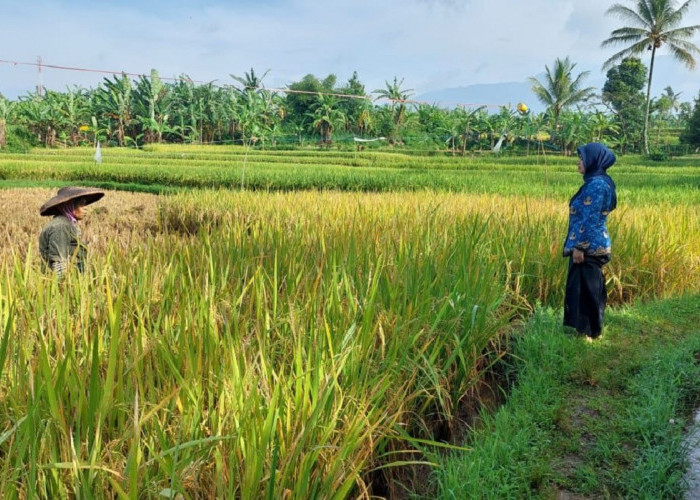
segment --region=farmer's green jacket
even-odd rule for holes
[[[82,272],[84,268],[87,255],[87,249],[80,241],[80,229],[66,217],[59,214],[46,224],[39,237],[39,248],[42,259],[42,268],[51,269],[62,274],[71,262]]]

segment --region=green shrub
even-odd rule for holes
[[[657,162],[667,161],[670,159],[670,155],[668,152],[664,151],[655,151],[650,153],[647,157],[649,160]]]

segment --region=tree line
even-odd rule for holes
[[[311,142],[330,148],[335,138],[384,138],[390,144],[430,149],[444,149],[460,155],[472,150],[493,149],[500,139],[505,147],[534,148],[540,146],[571,152],[576,144],[586,141],[604,141],[623,152],[641,151],[643,144],[645,66],[637,58],[629,58],[611,69],[601,93],[597,95],[592,88],[577,88],[585,75],[573,75],[575,65],[567,59],[556,61],[543,83],[532,79],[535,96],[545,95],[546,112],[532,113],[522,107],[503,106],[495,112],[484,107],[447,109],[433,105],[408,103],[413,94],[397,77],[368,96],[356,73],[344,84],[338,85],[335,75],[320,79],[311,74],[291,84],[286,94],[265,89],[262,78],[252,70],[227,87],[196,83],[184,76],[173,83],[164,83],[155,71],[134,81],[126,75],[107,78],[94,89],[73,88],[62,92],[48,90],[43,95],[33,92],[12,101],[0,97],[0,147],[16,145],[75,146],[98,141],[117,146],[135,146],[154,143],[234,143],[264,148],[302,146]],[[650,126],[652,144],[659,147],[677,144],[679,139],[689,145],[700,146],[696,114],[700,117],[700,94],[693,107],[667,86],[664,93],[651,101]]]

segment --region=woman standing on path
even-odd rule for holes
[[[42,260],[42,270],[52,270],[61,277],[72,263],[80,272],[84,271],[87,253],[87,248],[80,242],[80,230],[76,223],[84,218],[86,205],[96,202],[104,196],[104,192],[96,189],[73,187],[60,188],[57,194],[43,205],[40,209],[40,216],[54,216],[43,228],[39,237],[39,248]]]
[[[601,335],[607,294],[602,269],[611,259],[611,242],[606,225],[607,215],[616,208],[617,201],[615,184],[605,171],[615,163],[616,157],[607,147],[599,143],[590,143],[578,148],[578,172],[583,174],[584,183],[569,202],[569,222],[567,236],[563,252],[564,257],[569,257],[569,263],[565,295],[564,316],[564,325],[575,328],[577,333],[595,339]]]

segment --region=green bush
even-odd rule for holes
[[[649,160],[657,162],[667,161],[670,159],[670,155],[668,152],[664,151],[655,151],[650,153],[647,157]]]

